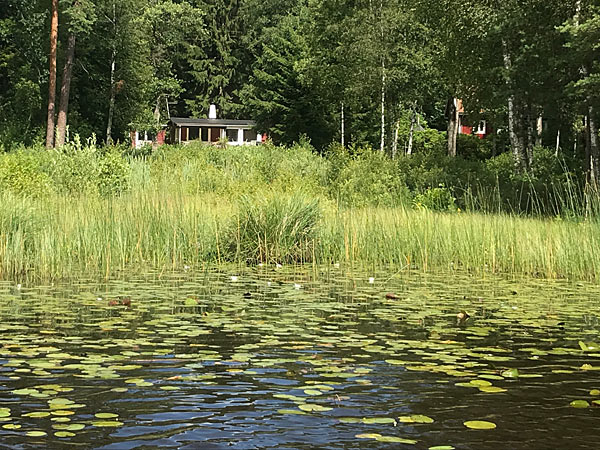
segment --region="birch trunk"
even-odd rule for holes
[[[112,129],[115,106],[116,92],[115,78],[117,49],[114,43],[111,58],[110,88],[110,94],[108,118],[106,137],[106,142],[108,146],[113,142],[112,135]],[[117,35],[116,3],[113,0],[113,16],[112,20],[113,28],[113,39],[116,39]]]
[[[411,121],[410,125],[409,138],[407,150],[407,155],[412,155],[413,145],[414,134],[415,118],[415,112],[411,110]]]
[[[595,118],[595,109],[592,105],[590,96],[587,98],[588,106],[589,141],[590,143],[590,179],[595,188],[600,182],[600,159],[598,143],[598,130]]]
[[[111,87],[109,105],[108,120],[106,136],[106,142],[108,146],[113,142],[112,135],[112,127],[114,114],[116,93],[116,88],[115,84],[114,77],[116,66],[116,53],[114,50],[113,52],[111,64],[111,70],[110,81]]]
[[[528,168],[527,154],[523,140],[521,136],[519,123],[521,119],[521,115],[516,104],[516,100],[510,80],[510,72],[512,65],[511,57],[505,42],[503,42],[503,52],[504,66],[508,74],[507,84],[509,89],[508,105],[509,133],[510,140],[515,162],[515,169],[519,172],[526,172]]]
[[[64,66],[61,87],[60,101],[57,125],[57,133],[55,146],[58,148],[65,144],[66,129],[70,94],[70,86],[72,78],[72,71],[75,51],[76,39],[75,34],[71,33],[68,39],[67,58]]]
[[[345,116],[344,103],[342,103],[341,108],[341,143],[342,147],[345,147]]]
[[[380,151],[383,153],[385,149],[385,98],[386,82],[385,61],[382,57],[382,77],[381,100],[381,132]]]
[[[400,124],[399,120],[397,120],[395,126],[394,135],[394,139],[392,147],[392,159],[396,159],[398,145],[399,131]]]
[[[543,146],[542,145],[543,122],[543,118],[541,114],[540,114],[537,119],[536,126],[536,136],[535,145],[539,147]]]
[[[456,98],[452,97],[452,98],[448,100],[448,105],[447,109],[448,113],[448,129],[447,133],[448,155],[454,158],[457,154],[457,139],[459,128],[459,114],[457,102]]]
[[[50,63],[49,82],[48,110],[47,121],[46,146],[48,149],[53,148],[54,144],[56,96],[57,58],[58,30],[58,0],[52,0],[52,15],[51,22],[50,45],[50,52],[49,59]]]

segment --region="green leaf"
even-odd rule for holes
[[[571,407],[576,408],[586,408],[590,407],[590,405],[588,401],[584,400],[575,400],[570,403],[570,405]]]
[[[464,426],[471,429],[480,430],[489,430],[494,429],[496,428],[496,424],[492,422],[475,420],[476,421],[468,421],[464,422]]]

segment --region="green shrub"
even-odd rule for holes
[[[479,137],[471,135],[459,134],[457,137],[457,154],[461,156],[462,158],[472,160],[484,160],[490,158],[492,155],[492,149],[493,145],[491,139],[480,139]]]
[[[106,154],[98,160],[98,189],[101,195],[107,196],[120,194],[129,189],[130,166],[120,153],[114,151]]]
[[[0,189],[28,197],[41,197],[47,195],[53,191],[53,184],[51,178],[43,170],[42,158],[35,151],[19,151],[0,155]]]
[[[235,222],[230,225],[227,233],[228,253],[232,259],[253,262],[265,262],[270,263],[277,262],[298,263],[312,261],[313,248],[321,213],[318,199],[310,199],[298,194],[287,196],[281,196],[276,193],[267,197],[257,195],[253,196],[245,196],[240,200],[239,209]]]
[[[87,149],[77,151],[65,145],[64,149],[50,152],[51,156],[47,169],[58,192],[73,195],[84,195],[97,194],[98,190],[98,165],[97,156],[94,151]]]
[[[330,181],[334,184],[330,187],[332,194],[340,204],[347,206],[395,206],[410,203],[411,196],[405,183],[402,174],[396,168],[395,164],[385,155],[367,148],[364,152],[348,160],[347,164],[337,173],[337,178]]]
[[[413,202],[416,207],[426,209],[432,211],[457,211],[456,199],[452,194],[450,190],[441,185],[436,188],[428,188],[425,192],[415,195]]]

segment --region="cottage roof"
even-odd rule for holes
[[[183,118],[171,117],[170,122],[178,127],[202,127],[225,128],[231,127],[248,128],[252,128],[256,126],[256,122],[251,120],[214,119],[205,119]]]

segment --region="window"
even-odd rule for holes
[[[226,132],[226,136],[229,142],[237,142],[238,140],[238,129],[227,129]]]
[[[486,122],[487,121],[483,120],[479,122],[476,132],[476,134],[486,134]]]
[[[195,140],[199,138],[199,127],[190,127],[189,130],[189,140]]]
[[[200,135],[201,141],[206,142],[210,141],[209,140],[208,134],[209,130],[207,127],[202,127],[200,130]]]
[[[256,141],[257,139],[257,135],[256,131],[251,129],[248,129],[243,131],[244,135],[244,141]]]

